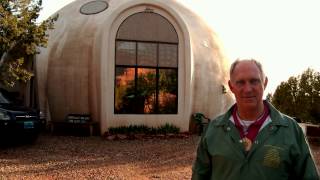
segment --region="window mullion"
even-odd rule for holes
[[[136,48],[135,55],[135,80],[134,87],[135,85],[134,89],[134,93],[135,97],[136,98],[138,94],[137,93],[138,83],[137,85],[138,79],[138,64],[137,66],[138,58],[138,44],[139,43],[135,42],[135,47],[136,45],[135,50]]]
[[[155,106],[155,113],[157,113],[158,115],[159,111],[159,98],[158,100],[159,94],[159,76],[160,78],[159,71],[159,43],[157,43],[157,57],[156,55],[157,59],[156,74],[156,92],[155,103],[156,101]]]

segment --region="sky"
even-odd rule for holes
[[[290,76],[297,76],[310,67],[320,73],[320,25],[319,21],[320,13],[320,0],[178,0],[204,18],[208,24],[218,36],[221,41],[227,57],[228,57],[232,63],[235,59],[252,58],[259,60],[263,65],[269,81],[265,94],[274,92],[277,86],[283,81],[287,81]],[[45,19],[64,6],[75,0],[43,0],[43,8],[40,14],[39,21]]]

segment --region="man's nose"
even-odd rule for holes
[[[253,87],[251,86],[253,85],[248,82],[247,81],[244,85],[243,89],[245,92],[249,92],[253,90],[252,89]]]

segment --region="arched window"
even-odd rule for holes
[[[125,20],[119,28],[116,39],[115,68],[115,91],[114,112],[117,114],[177,114],[178,104],[178,39],[176,31],[170,22],[159,14],[147,12],[140,12],[132,15]]]

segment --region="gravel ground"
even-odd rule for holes
[[[108,141],[100,137],[75,137],[61,136],[41,135],[35,144],[31,145],[22,145],[0,149],[0,179],[83,179],[113,179],[117,180],[126,179],[140,180],[149,179],[163,179],[168,180],[172,179],[177,180],[190,179],[191,175],[191,168],[195,155],[196,148],[198,140],[198,136],[191,136],[187,138],[127,140],[115,141]],[[320,165],[320,144],[312,146],[318,165]]]
[[[99,137],[77,137],[41,135],[34,145],[25,145],[0,149],[0,179],[98,179],[137,179],[141,180],[146,179],[190,179],[191,173],[191,166],[193,161],[198,140],[198,136],[191,136],[187,138],[165,139],[122,140],[120,141],[108,141]]]
[[[318,172],[320,175],[320,144],[319,142],[315,144],[311,144],[311,146],[310,146],[314,156],[314,158],[316,162],[316,164],[318,168]]]

